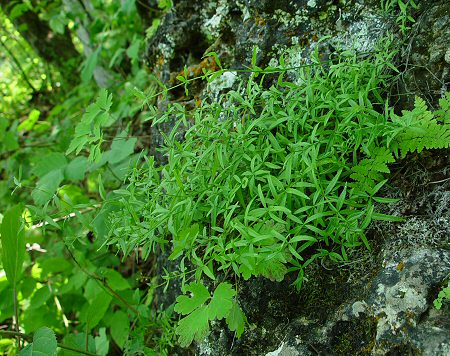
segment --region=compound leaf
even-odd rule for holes
[[[210,295],[206,287],[205,287],[200,283],[190,283],[186,289],[187,292],[191,292],[191,297],[183,295],[177,297],[176,302],[177,302],[174,308],[176,312],[184,315],[189,314],[202,305],[210,298]]]
[[[176,329],[176,332],[179,336],[179,344],[183,347],[190,345],[193,340],[201,341],[201,339],[207,335],[209,328],[208,309],[206,306],[202,306],[198,308],[189,315],[180,320]]]
[[[230,311],[232,307],[232,298],[236,295],[236,291],[235,291],[230,283],[220,283],[216,289],[214,293],[211,301],[209,305],[208,304],[209,318],[212,320],[216,318],[220,320],[221,319],[227,316]]]
[[[231,309],[226,319],[226,322],[230,330],[235,331],[238,338],[241,336],[244,330],[245,326],[246,319],[245,315],[237,302],[236,301],[232,303],[232,305]]]

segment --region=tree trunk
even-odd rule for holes
[[[3,11],[11,20],[18,31],[34,50],[39,57],[58,68],[65,78],[72,82],[78,81],[78,75],[74,75],[73,69],[79,65],[80,61],[80,54],[75,48],[69,30],[65,27],[65,32],[61,34],[53,32],[47,23],[39,18],[38,14],[30,10],[26,11],[16,18],[11,19],[11,13],[14,6],[12,6],[10,0],[0,0],[0,6]]]

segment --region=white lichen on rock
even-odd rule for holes
[[[352,23],[348,28],[346,32],[337,36],[331,41],[335,47],[345,50],[355,50],[358,52],[366,52],[373,51],[380,40],[386,33],[388,26],[385,19],[376,14],[366,13],[360,20]]]
[[[175,46],[175,41],[169,36],[167,36],[166,39],[166,43],[164,43],[162,42],[157,45],[157,48],[159,52],[165,59],[168,59],[173,57]]]
[[[296,12],[292,14],[287,12],[280,9],[276,9],[273,14],[272,18],[287,28],[299,26],[300,24],[305,23],[308,19],[308,11],[305,9],[300,9],[296,11]]]
[[[229,6],[227,0],[221,0],[215,5],[217,5],[215,13],[212,17],[207,18],[205,14],[202,15],[208,19],[203,22],[202,26],[202,30],[204,34],[208,37],[214,38],[218,38],[221,32],[221,27],[222,23],[228,14],[229,12]]]
[[[209,97],[214,98],[212,99],[217,100],[220,93],[223,90],[232,88],[238,78],[237,73],[232,71],[230,72],[224,72],[221,76],[217,78],[208,85],[206,90],[207,90]]]

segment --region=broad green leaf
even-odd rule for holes
[[[50,172],[41,178],[37,183],[36,188],[32,191],[31,195],[33,199],[37,205],[43,205],[52,199],[58,188],[63,179],[63,170],[55,170]]]
[[[96,354],[101,356],[105,356],[108,354],[109,348],[109,342],[108,338],[106,334],[106,329],[103,327],[99,329],[99,336],[96,336],[95,338]]]
[[[76,291],[81,290],[81,289],[86,283],[87,278],[86,274],[82,273],[76,273],[79,271],[77,271],[68,279],[67,284],[66,284],[59,290],[58,294],[63,294],[68,293],[72,291]]]
[[[58,311],[53,302],[49,307],[45,303],[41,307],[34,309],[28,308],[24,309],[21,319],[21,325],[26,333],[32,333],[45,326],[50,327],[58,327],[61,321],[60,319],[60,315],[58,315]]]
[[[11,285],[15,286],[21,275],[25,254],[25,244],[24,231],[22,228],[22,205],[16,205],[7,211],[4,215],[0,228],[2,247],[2,257],[3,269],[5,270],[6,276]]]
[[[185,315],[190,313],[205,303],[210,297],[210,295],[206,287],[199,283],[191,283],[186,287],[186,292],[191,292],[191,297],[183,295],[177,297],[176,302],[174,309],[176,312]]]
[[[105,291],[102,290],[102,292],[96,295],[95,299],[89,301],[89,305],[85,314],[84,314],[82,319],[80,314],[80,319],[83,323],[87,324],[89,330],[93,329],[102,319],[107,311],[112,300],[112,296]]]
[[[103,160],[107,161],[112,164],[118,163],[134,153],[134,147],[138,139],[134,138],[127,139],[127,132],[123,131],[114,139],[110,150],[104,153]]]
[[[57,33],[62,34],[64,34],[66,22],[66,18],[64,13],[59,13],[61,14],[52,14],[51,18],[49,20],[49,24],[52,30]]]
[[[9,125],[9,123],[8,119],[5,118],[0,116],[0,143],[3,142],[4,136]]]
[[[244,331],[246,319],[245,315],[242,311],[238,303],[234,301],[231,309],[226,319],[226,322],[228,326],[231,331],[235,331],[238,338],[240,338],[240,337]]]
[[[72,182],[76,182],[81,180],[84,179],[85,173],[87,169],[88,162],[87,158],[83,156],[78,156],[80,157],[77,157],[68,164],[65,168],[64,174],[66,179],[72,181]]]
[[[96,353],[96,344],[94,338],[89,334],[87,338],[85,333],[78,333],[76,334],[70,334],[64,337],[63,344],[73,348],[81,351],[86,350],[86,338],[88,341],[88,351],[92,353]],[[79,356],[83,353],[71,351],[66,349],[60,349],[58,356]]]
[[[86,83],[91,80],[92,77],[95,69],[97,65],[98,57],[98,56],[100,52],[100,48],[98,48],[89,55],[83,65],[83,68],[81,72],[81,78],[84,83]]]
[[[53,152],[41,157],[36,160],[35,165],[32,171],[37,177],[41,178],[52,171],[59,170],[66,168],[67,160],[64,154],[60,152]]]
[[[45,304],[50,297],[51,297],[51,293],[49,288],[47,287],[49,286],[44,286],[35,291],[30,301],[30,305],[29,308],[32,309],[38,308]]]
[[[17,128],[17,131],[27,130],[28,131],[32,130],[34,126],[39,118],[40,114],[40,111],[35,109],[32,109],[27,119],[22,122]]]
[[[137,38],[135,38],[132,43],[128,48],[126,51],[127,56],[131,59],[137,60],[138,58],[139,49],[141,44],[141,40]]]
[[[17,3],[19,4],[15,4],[10,13],[9,17],[11,21],[19,17],[24,13],[30,10],[31,10],[28,4],[26,3]]]
[[[115,312],[111,320],[111,335],[113,339],[120,348],[124,348],[123,347],[128,337],[130,330],[130,323],[127,315],[123,310],[119,310]]]
[[[207,335],[209,328],[208,314],[208,310],[206,306],[202,306],[190,314],[179,321],[175,332],[179,335],[179,340],[180,346],[185,347],[190,345],[194,339],[200,341]]]
[[[106,89],[101,89],[95,102],[88,106],[80,121],[76,127],[74,136],[66,152],[67,155],[73,152],[77,154],[88,144],[90,144],[90,159],[92,162],[94,157],[96,162],[101,155],[100,147],[102,142],[102,133],[101,129],[105,126],[110,125],[115,119],[110,115],[109,110],[112,104],[112,94],[109,94]]]
[[[33,342],[25,348],[19,352],[19,356],[56,356],[57,348],[57,342],[55,334],[52,330],[47,327],[42,327],[35,332],[33,338]]]
[[[115,291],[121,291],[126,289],[130,289],[131,287],[128,281],[118,272],[112,269],[105,269],[101,271],[102,276],[105,276],[110,287]]]
[[[225,283],[220,283],[214,292],[212,299],[208,307],[209,319],[213,320],[216,318],[220,320],[228,315],[232,306],[232,300],[236,293],[231,284],[224,282]]]
[[[5,133],[3,139],[3,147],[4,151],[13,151],[19,148],[18,139],[18,138],[17,134],[9,131]]]
[[[84,297],[89,301],[96,299],[98,295],[99,295],[105,291],[103,289],[96,280],[90,278],[87,282],[84,288]]]
[[[44,259],[43,259],[41,263],[40,262],[41,274],[41,278],[47,278],[51,275],[53,275],[70,270],[73,266],[71,262],[63,257],[49,257]]]

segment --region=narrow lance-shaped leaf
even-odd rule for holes
[[[2,247],[2,261],[6,276],[11,285],[15,286],[20,277],[25,254],[25,245],[24,232],[21,226],[22,205],[16,205],[7,211],[4,215],[0,228]]]

